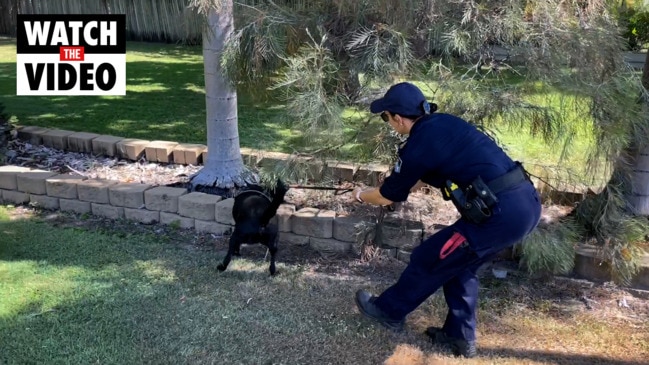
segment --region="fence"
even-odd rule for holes
[[[180,42],[194,44],[200,43],[202,35],[202,20],[193,10],[188,8],[188,0],[97,0],[93,1],[75,0],[59,0],[55,1],[33,0],[0,0],[0,34],[14,36],[17,28],[17,14],[126,14],[127,38],[131,40],[173,42]]]

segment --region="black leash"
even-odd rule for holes
[[[322,190],[324,190],[334,191],[336,195],[341,195],[353,191],[353,188],[336,188],[334,187],[316,186],[293,185],[289,185],[289,188],[298,189]]]
[[[335,191],[335,195],[340,195],[351,192],[355,189],[352,188],[336,188],[332,187],[314,186],[293,185],[289,185],[289,188],[300,189],[320,190],[324,190]],[[389,205],[380,207],[382,212],[384,208],[391,212],[395,212],[395,208],[394,203]]]

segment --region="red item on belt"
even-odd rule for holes
[[[455,232],[451,237],[443,246],[441,250],[439,255],[440,259],[444,259],[457,249],[459,247],[466,242],[466,238],[462,234]]]

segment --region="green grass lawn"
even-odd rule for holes
[[[224,274],[215,270],[226,246],[192,246],[187,241],[175,242],[166,234],[117,228],[115,224],[97,230],[98,220],[71,216],[66,220],[17,214],[15,209],[0,206],[0,364],[255,364],[384,364],[531,364],[641,364],[649,355],[649,323],[625,318],[626,309],[603,305],[595,311],[577,310],[562,305],[585,295],[603,304],[609,300],[590,291],[513,277],[506,281],[484,279],[479,315],[479,358],[471,362],[453,358],[448,351],[432,345],[422,333],[427,326],[440,324],[445,315],[443,298],[439,292],[409,316],[405,333],[393,334],[360,317],[353,302],[353,293],[361,287],[380,292],[395,280],[403,264],[360,264],[348,258],[338,262],[301,258],[283,262],[281,247],[277,277],[268,277],[262,251],[241,250],[245,257],[235,259]]]
[[[206,143],[206,125],[202,53],[200,47],[193,47],[151,43],[127,42],[127,96],[87,96],[81,97],[45,96],[16,96],[16,55],[15,39],[0,38],[0,100],[6,105],[6,112],[17,117],[20,124],[89,132],[152,140],[167,140],[191,143]],[[286,145],[290,137],[296,135],[282,120],[278,111],[281,106],[253,101],[239,94],[239,128],[242,147],[276,150],[289,150]]]

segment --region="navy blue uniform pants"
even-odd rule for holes
[[[478,295],[478,280],[476,274],[478,268],[505,248],[513,245],[521,240],[535,228],[540,218],[541,206],[538,194],[531,183],[525,182],[498,195],[499,201],[491,217],[485,222],[478,225],[470,223],[462,219],[440,231],[425,240],[412,252],[410,262],[396,283],[381,294],[374,303],[394,320],[400,320],[415,309],[442,286],[449,310],[443,328],[449,336],[470,341],[475,340],[476,314]],[[458,247],[446,256],[440,254],[445,244],[459,232],[466,240],[467,244]]]

